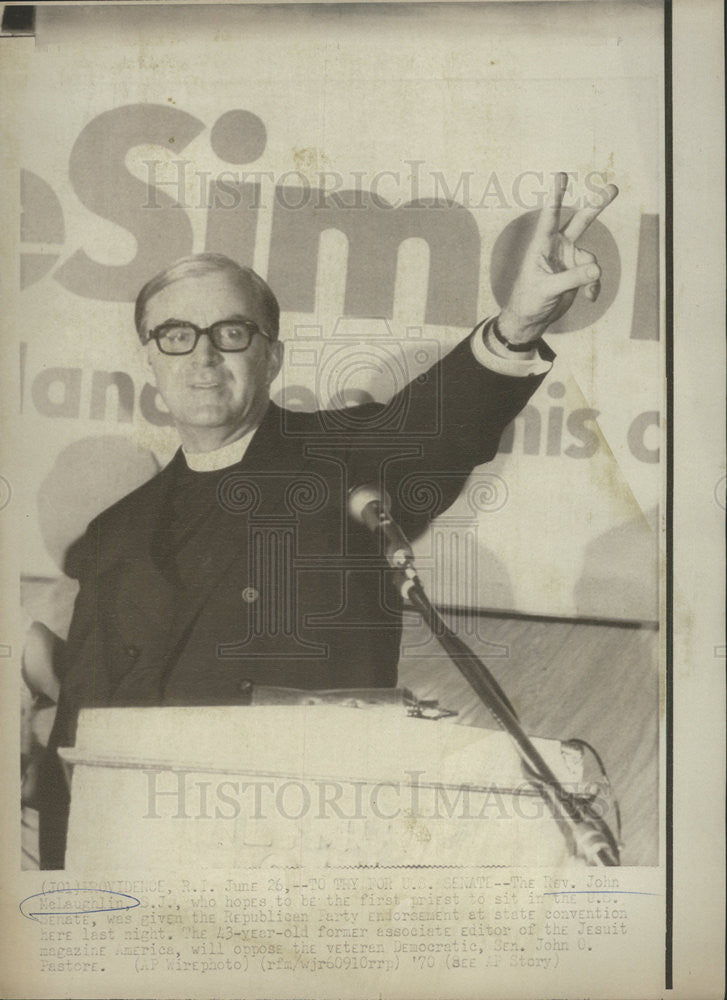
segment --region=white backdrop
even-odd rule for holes
[[[93,514],[152,474],[172,454],[177,442],[140,360],[132,319],[132,296],[150,273],[187,252],[218,249],[254,266],[280,294],[287,361],[273,398],[304,407],[387,395],[463,337],[478,318],[495,312],[505,290],[514,244],[560,168],[572,175],[566,205],[575,206],[611,180],[622,192],[590,236],[606,272],[601,303],[577,306],[549,341],[558,354],[556,365],[492,463],[477,471],[460,501],[417,546],[436,598],[444,603],[549,614],[648,619],[656,618],[663,354],[660,329],[661,100],[662,22],[657,6],[608,3],[498,6],[297,10],[248,8],[114,9],[39,8],[38,42],[25,79],[26,126],[17,151],[22,204],[17,289],[9,288],[7,315],[19,341],[24,465],[13,484],[27,511],[23,569],[28,576],[57,576],[64,548]]]

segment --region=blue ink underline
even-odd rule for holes
[[[545,892],[540,895],[582,894],[598,895],[619,894],[642,895],[647,896],[660,896],[664,894],[658,893],[603,888],[599,889],[594,888],[583,890],[565,889]]]

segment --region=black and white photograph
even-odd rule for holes
[[[682,167],[672,133],[672,5],[659,0],[537,3],[4,4],[0,53],[6,94],[3,385],[4,444],[0,453],[6,848],[9,943],[23,957],[3,995],[40,997],[603,997],[718,996],[720,963],[708,956],[697,992],[674,972],[675,887],[698,905],[675,865],[682,775],[716,808],[724,643],[717,630],[695,646],[700,613],[716,615],[721,583],[709,588],[725,501],[717,433],[681,432],[679,401],[705,429],[720,357],[711,298],[684,325],[678,237]],[[675,570],[675,467],[689,482],[688,560],[702,551],[706,604]],[[701,718],[709,759],[678,755],[674,739],[697,739]],[[704,822],[702,859],[720,863]],[[696,360],[714,372],[696,380],[685,367]],[[706,158],[698,216],[713,172]],[[680,702],[681,682],[699,692]]]

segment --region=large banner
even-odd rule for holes
[[[583,238],[603,266],[603,291],[595,304],[581,298],[547,336],[558,357],[545,383],[506,433],[495,461],[475,471],[459,501],[416,543],[420,564],[436,599],[443,605],[632,620],[657,619],[663,357],[660,337],[662,49],[659,8],[637,4],[589,10],[588,32],[571,22],[568,4],[530,9],[492,4],[483,9],[367,9],[365,19],[319,8],[314,18],[293,9],[187,8],[183,27],[160,8],[39,9],[37,46],[18,96],[27,109],[18,151],[21,241],[16,286],[7,288],[9,321],[20,342],[20,401],[24,430],[25,474],[17,485],[28,513],[22,568],[27,577],[57,577],[65,549],[92,516],[154,473],[177,448],[176,435],[143,361],[133,326],[133,298],[149,276],[178,258],[203,249],[225,253],[264,275],[280,299],[286,362],[272,398],[293,410],[384,399],[421,373],[505,302],[522,248],[558,170],[568,171],[567,209],[595,202],[607,182],[619,184],[620,196]],[[404,17],[423,40],[421,61],[397,44]],[[214,56],[200,77],[199,33],[214,37]],[[170,64],[161,66],[159,45],[145,53],[144,39],[164,36]],[[83,18],[84,48],[72,62],[67,57]]]

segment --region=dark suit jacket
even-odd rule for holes
[[[163,550],[170,491],[184,458],[180,451],[158,475],[94,519],[69,556],[68,572],[81,581],[66,649],[64,682],[41,781],[41,866],[62,868],[68,800],[55,749],[74,742],[78,712],[82,707],[242,703],[247,681],[312,689],[395,686],[401,627],[401,602],[370,536],[347,517],[345,498],[351,485],[376,481],[391,494],[395,516],[412,537],[455,500],[472,468],[494,457],[501,434],[540,383],[541,377],[509,378],[478,365],[466,340],[430,371],[402,389],[386,406],[370,404],[342,411],[297,414],[271,405],[240,463],[219,473],[215,515],[221,522],[200,565],[196,587],[181,596],[164,569]]]

